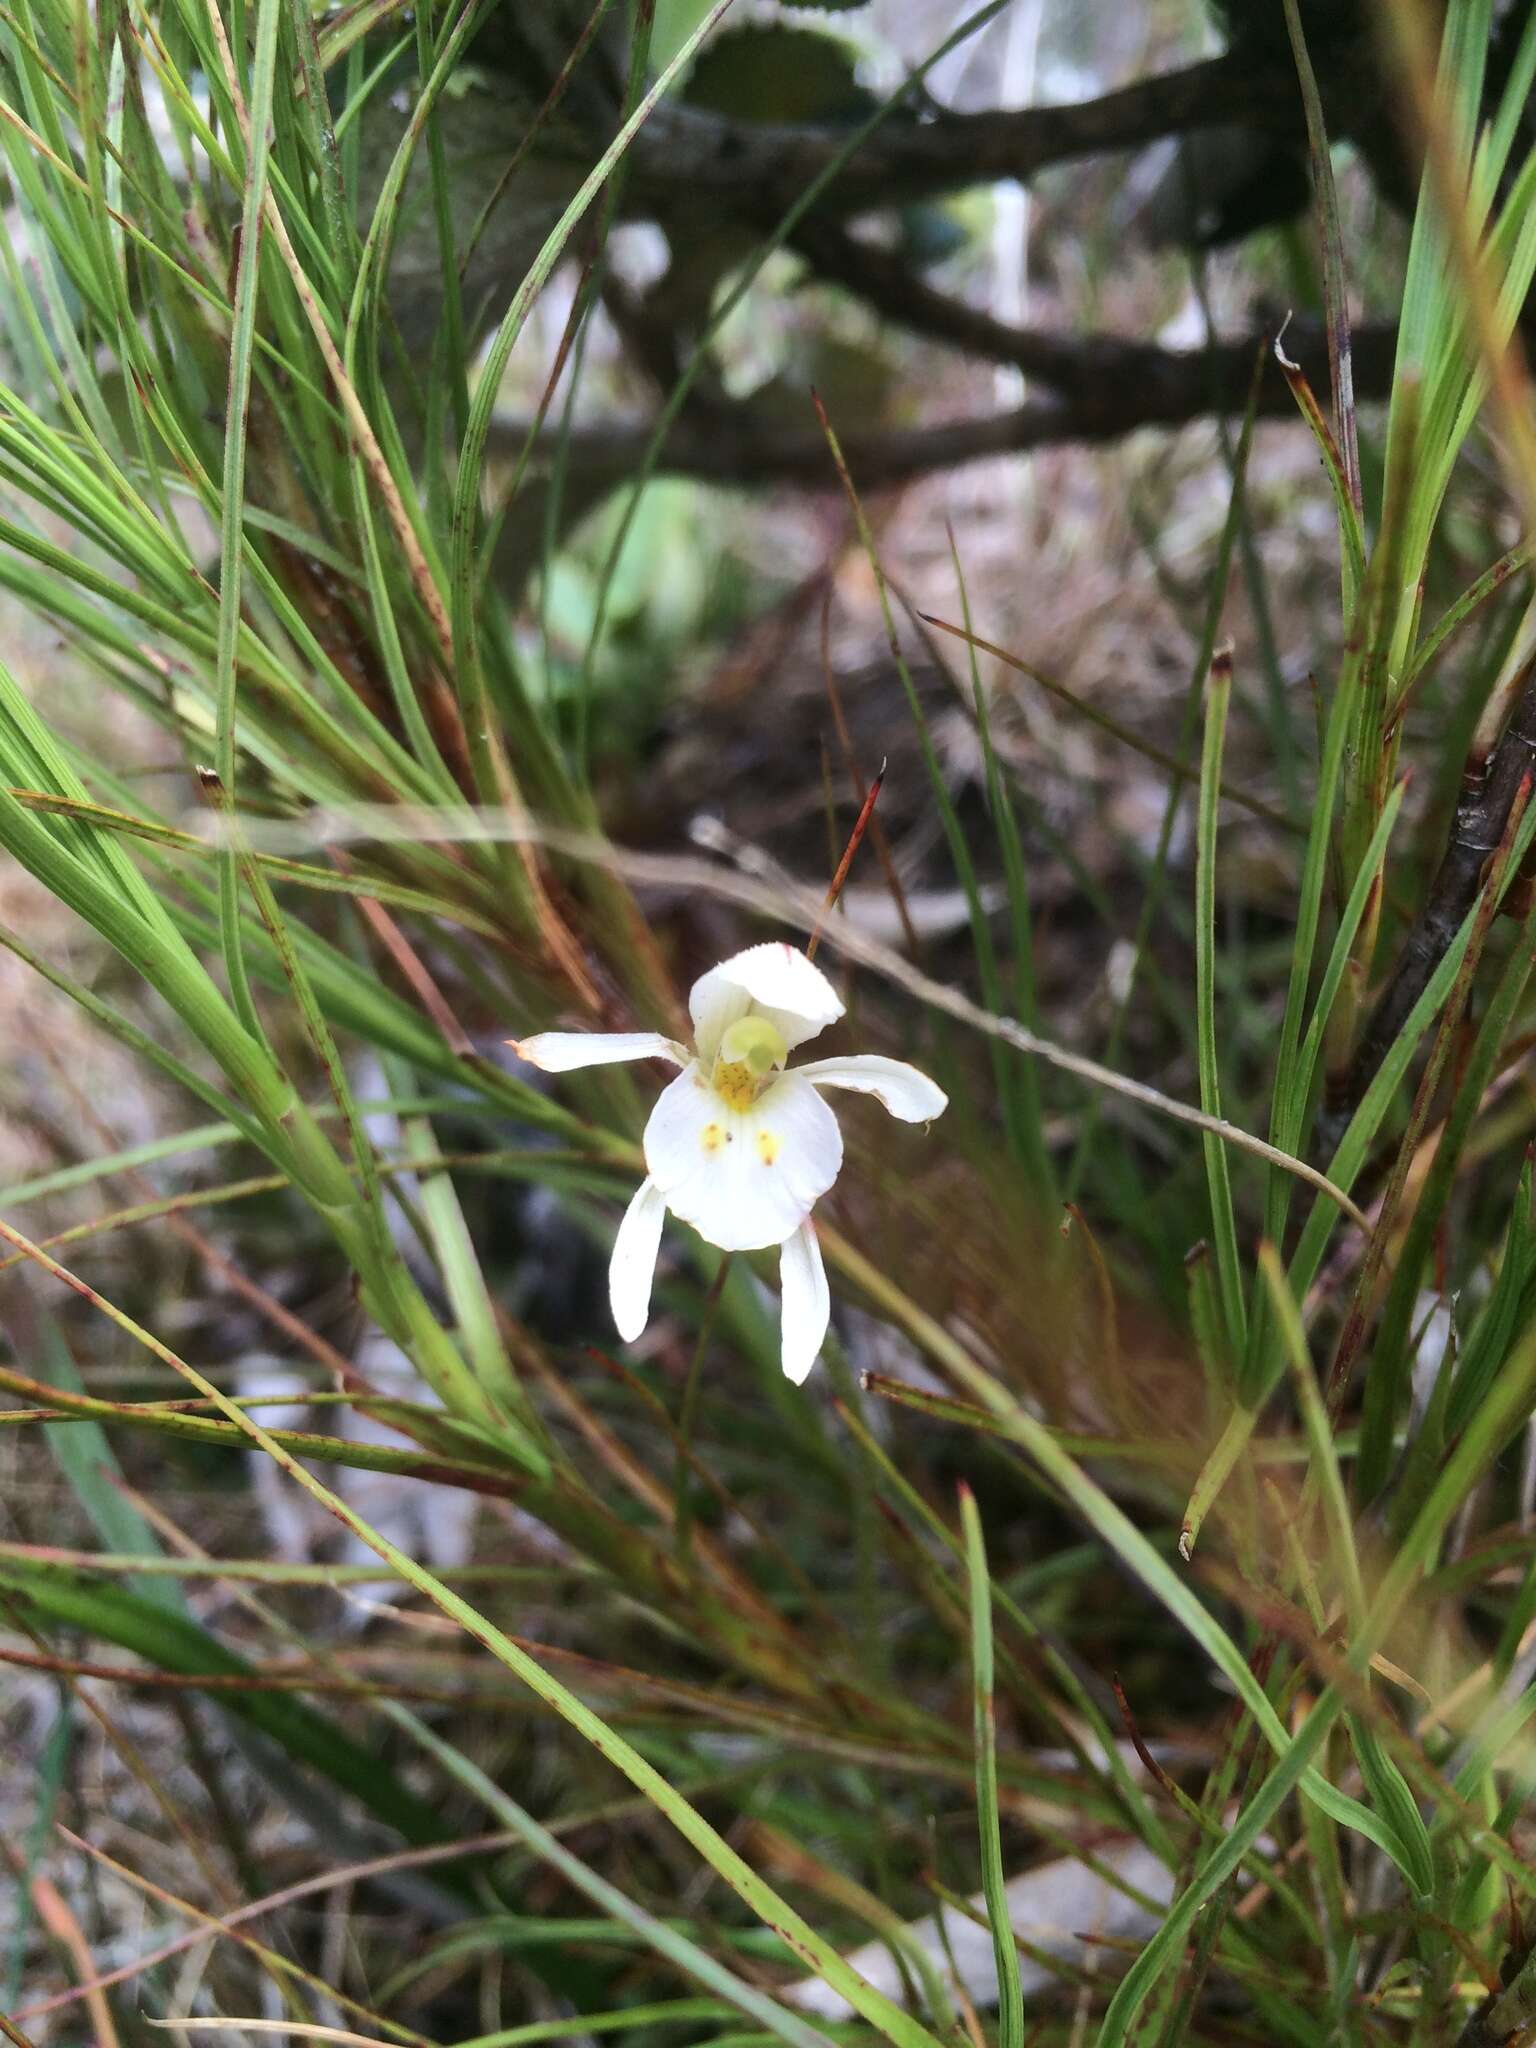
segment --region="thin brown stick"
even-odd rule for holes
[[[360,895],[355,900],[362,914],[448,1046],[458,1057],[472,1057],[475,1050],[473,1040],[459,1021],[444,994],[393,917],[375,897]],[[340,849],[330,849],[331,858],[341,872],[350,873],[350,865]]]
[[[1182,1809],[1186,1796],[1148,1746],[1141,1733],[1119,1674],[1111,1673],[1111,1684],[1126,1732],[1144,1769],[1170,1800]]]
[[[865,787],[830,658],[831,581],[824,586],[819,631],[820,655],[825,685],[845,767],[857,797],[863,802]],[[913,922],[888,836],[878,814],[872,814],[870,823],[871,837],[901,927],[910,958],[921,958],[921,944]]]
[[[835,906],[850,871],[853,860],[869,826],[885,779],[887,763],[883,758],[880,767],[864,795],[859,812],[827,892],[819,919],[809,935],[805,949],[808,958],[813,958],[819,944],[825,920]]]

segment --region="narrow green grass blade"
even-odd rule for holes
[[[1479,915],[1475,907],[1467,915],[1361,1101],[1330,1164],[1330,1178],[1347,1191],[1363,1167],[1370,1146],[1391,1105],[1424,1034],[1452,992]],[[1240,1456],[1272,1390],[1286,1368],[1284,1354],[1271,1321],[1266,1324],[1266,1344],[1256,1352],[1254,1375],[1192,1495],[1182,1540],[1186,1553],[1193,1547],[1203,1515]],[[1304,1300],[1320,1266],[1338,1217],[1337,1205],[1324,1201],[1314,1204],[1287,1269],[1287,1283],[1294,1297]],[[1506,868],[1513,875],[1536,836],[1536,806],[1523,819]]]
[[[1346,569],[1343,610],[1350,612],[1359,577],[1358,524],[1363,510],[1352,373],[1349,306],[1344,265],[1343,233],[1322,104],[1297,0],[1283,0],[1286,25],[1295,60],[1304,104],[1315,201],[1323,263],[1325,315],[1335,417],[1346,500],[1355,525],[1356,549],[1352,562],[1346,536],[1344,555],[1352,569]]]
[[[1160,1850],[1169,1850],[1166,1834],[1141,1789],[1123,1761],[1108,1721],[1085,1681],[1049,1634],[1041,1630],[1019,1601],[994,1579],[990,1588],[992,1601],[1024,1640],[1037,1644],[1047,1669],[1092,1742],[1077,1740],[1086,1768],[1101,1767],[1111,1785],[1118,1805],[1134,1831]],[[843,1419],[873,1469],[918,1525],[922,1526],[962,1564],[966,1561],[963,1544],[923,1496],[904,1476],[858,1416],[844,1405]],[[1062,1716],[1062,1731],[1071,1744],[1076,1736],[1070,1717]],[[972,1408],[966,1417],[982,1416],[987,1426],[1004,1435],[1001,1425]]]
[[[1307,1346],[1299,1309],[1273,1246],[1261,1248],[1261,1269],[1275,1309],[1311,1454],[1307,1483],[1295,1521],[1304,1529],[1314,1493],[1320,1494],[1329,1538],[1332,1573],[1342,1584],[1351,1633],[1362,1625],[1367,1604],[1352,1518],[1332,1430]],[[1435,1865],[1428,1828],[1404,1779],[1363,1714],[1347,1715],[1350,1737],[1373,1808],[1395,1839],[1394,1857],[1422,1902],[1432,1899],[1435,1889]]]
[[[1330,1164],[1330,1175],[1346,1188],[1352,1186],[1365,1160],[1366,1154],[1424,1036],[1452,989],[1475,928],[1477,910],[1468,913],[1365,1094]],[[1335,1226],[1337,1211],[1329,1204],[1329,1213],[1315,1205],[1287,1270],[1290,1287],[1298,1299],[1305,1299]],[[1536,838],[1536,806],[1528,810],[1510,852],[1506,870],[1512,878]]]
[[[237,651],[241,635],[245,543],[243,523],[253,341],[260,300],[262,229],[267,194],[270,139],[282,0],[256,0],[255,33],[249,92],[249,137],[230,345],[220,512],[220,571],[217,651],[215,769],[228,805],[237,803]],[[220,924],[225,972],[237,1016],[253,1038],[263,1037],[241,951],[236,852],[226,843],[219,857]]]
[[[531,1428],[537,1428],[531,1406],[509,1358],[499,1330],[494,1304],[450,1174],[430,1164],[442,1153],[431,1127],[424,1119],[412,1117],[402,1125],[406,1157],[421,1166],[420,1201],[432,1248],[467,1360],[479,1386]],[[397,1066],[391,1076],[397,1092],[405,1092],[408,1075]]]
[[[1365,1593],[1349,1505],[1335,1443],[1307,1345],[1301,1314],[1274,1246],[1264,1245],[1260,1251],[1261,1272],[1272,1299],[1309,1449],[1308,1484],[1297,1520],[1304,1520],[1312,1498],[1320,1494],[1333,1551],[1331,1562],[1337,1579],[1341,1580],[1351,1624],[1357,1624],[1364,1611]]]
[[[531,2048],[537,2043],[667,2023],[700,2020],[718,2021],[728,2018],[735,2008],[721,1999],[683,1998],[558,2019],[528,2022],[456,2043],[454,2048]],[[765,2043],[779,2037],[767,2032],[745,2038]]]
[[[445,1453],[441,1429],[470,1427],[431,1409],[425,1413],[437,1423],[422,1426],[407,1404],[396,1404],[381,1419],[403,1421],[408,1417],[431,1447],[421,1451],[296,1430],[276,1430],[270,1433],[292,1455],[361,1470],[385,1472],[514,1500],[522,1496],[524,1469],[501,1460],[499,1442],[484,1434],[470,1440],[467,1447],[481,1455],[465,1457],[466,1442],[460,1437]],[[0,1428],[50,1418],[50,1428],[89,1419],[224,1448],[241,1448],[240,1430],[218,1417],[153,1402],[114,1402],[96,1396],[75,1394],[0,1366],[0,1389],[29,1404],[21,1410],[0,1409]]]
[[[973,1715],[977,1809],[983,1887],[997,1970],[1000,2048],[1023,2048],[1024,2012],[1018,1952],[1014,1942],[1006,1892],[999,1821],[991,1616],[991,1586],[979,1513],[971,1489],[961,1485],[960,1506],[965,1545],[971,1616]]]
[[[1355,502],[1344,459],[1311,388],[1300,367],[1284,354],[1283,333],[1276,341],[1275,353],[1303,418],[1316,442],[1333,495],[1340,534],[1341,577],[1344,616],[1352,616],[1365,575],[1366,561],[1360,509]],[[1359,480],[1356,473],[1352,490],[1358,490]]]
[[[1405,694],[1432,664],[1445,644],[1477,609],[1529,565],[1536,554],[1536,541],[1523,541],[1505,553],[1485,571],[1452,603],[1420,641],[1403,679],[1403,689]]]
[[[1217,819],[1220,800],[1221,766],[1232,679],[1231,653],[1217,651],[1210,668],[1198,808],[1196,880],[1196,985],[1200,1103],[1207,1116],[1221,1117],[1220,1062],[1215,1008]],[[1246,1348],[1247,1317],[1226,1146],[1209,1131],[1202,1137],[1220,1291],[1227,1338],[1232,1354],[1240,1357]]]
[[[1347,971],[1354,942],[1373,897],[1383,886],[1387,850],[1407,786],[1400,779],[1390,794],[1360,864],[1342,912],[1309,1019],[1288,1078],[1291,1096],[1286,1132],[1294,1149],[1300,1150],[1316,1090],[1326,1037],[1336,998]]]
[[[70,1427],[46,1431],[47,1446],[104,1545],[113,1551],[157,1553],[161,1548],[153,1530],[123,1491],[121,1468],[101,1422],[83,1414]],[[86,1392],[55,1315],[41,1307],[36,1314],[39,1367],[50,1382],[80,1396]],[[163,1581],[137,1579],[127,1582],[138,1597],[183,1615],[186,1607],[176,1587]]]
[[[1528,1313],[1529,1289],[1536,1262],[1536,1232],[1532,1226],[1531,1204],[1533,1175],[1529,1159],[1522,1168],[1506,1236],[1502,1264],[1493,1293],[1472,1332],[1456,1366],[1446,1418],[1447,1436],[1455,1438],[1467,1425],[1499,1371],[1518,1328],[1522,1310]]]

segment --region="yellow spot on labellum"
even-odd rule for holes
[[[762,1129],[757,1132],[756,1141],[758,1155],[764,1166],[771,1166],[777,1158],[780,1148],[780,1141],[777,1135],[767,1129]]]
[[[702,1149],[708,1154],[713,1154],[719,1150],[727,1135],[719,1122],[712,1121],[704,1127],[701,1137]]]
[[[722,1059],[716,1061],[713,1078],[715,1091],[730,1109],[739,1112],[750,1106],[760,1091],[760,1082],[745,1062],[729,1062]]]
[[[788,1051],[783,1034],[769,1019],[750,1014],[733,1022],[722,1035],[711,1077],[714,1090],[733,1111],[741,1112],[751,1105],[782,1068]]]

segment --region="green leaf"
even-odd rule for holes
[[[1392,1832],[1395,1844],[1392,1854],[1422,1903],[1432,1900],[1435,1890],[1435,1864],[1429,1833],[1418,1804],[1397,1766],[1387,1754],[1375,1732],[1360,1715],[1350,1716],[1350,1737],[1374,1810]]]
[[[1529,1159],[1522,1166],[1497,1278],[1466,1339],[1452,1382],[1445,1430],[1449,1439],[1461,1434],[1503,1367],[1523,1309],[1528,1316],[1533,1286],[1536,1281],[1536,1233],[1532,1219],[1533,1177]],[[1523,946],[1518,962],[1529,972],[1529,948]],[[1467,1100],[1477,1099],[1469,1090]]]
[[[856,79],[857,50],[841,39],[811,28],[771,22],[746,24],[716,37],[695,61],[683,95],[692,104],[734,120],[780,124],[835,125],[864,118],[878,101]]]

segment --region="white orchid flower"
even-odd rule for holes
[[[614,1323],[625,1342],[637,1339],[646,1326],[664,1216],[668,1209],[722,1251],[781,1248],[782,1365],[791,1381],[803,1383],[820,1350],[829,1322],[830,1296],[810,1210],[836,1179],[843,1158],[842,1132],[818,1090],[841,1087],[872,1094],[904,1122],[928,1122],[948,1106],[945,1093],[915,1067],[880,1055],[847,1055],[787,1068],[788,1054],[841,1017],[845,1008],[827,979],[804,953],[783,942],[768,942],[746,949],[701,976],[689,994],[695,1049],[656,1033],[543,1033],[511,1044],[521,1058],[551,1073],[644,1058],[664,1058],[683,1069],[656,1101],[642,1138],[647,1172],[620,1225],[609,1270]]]

